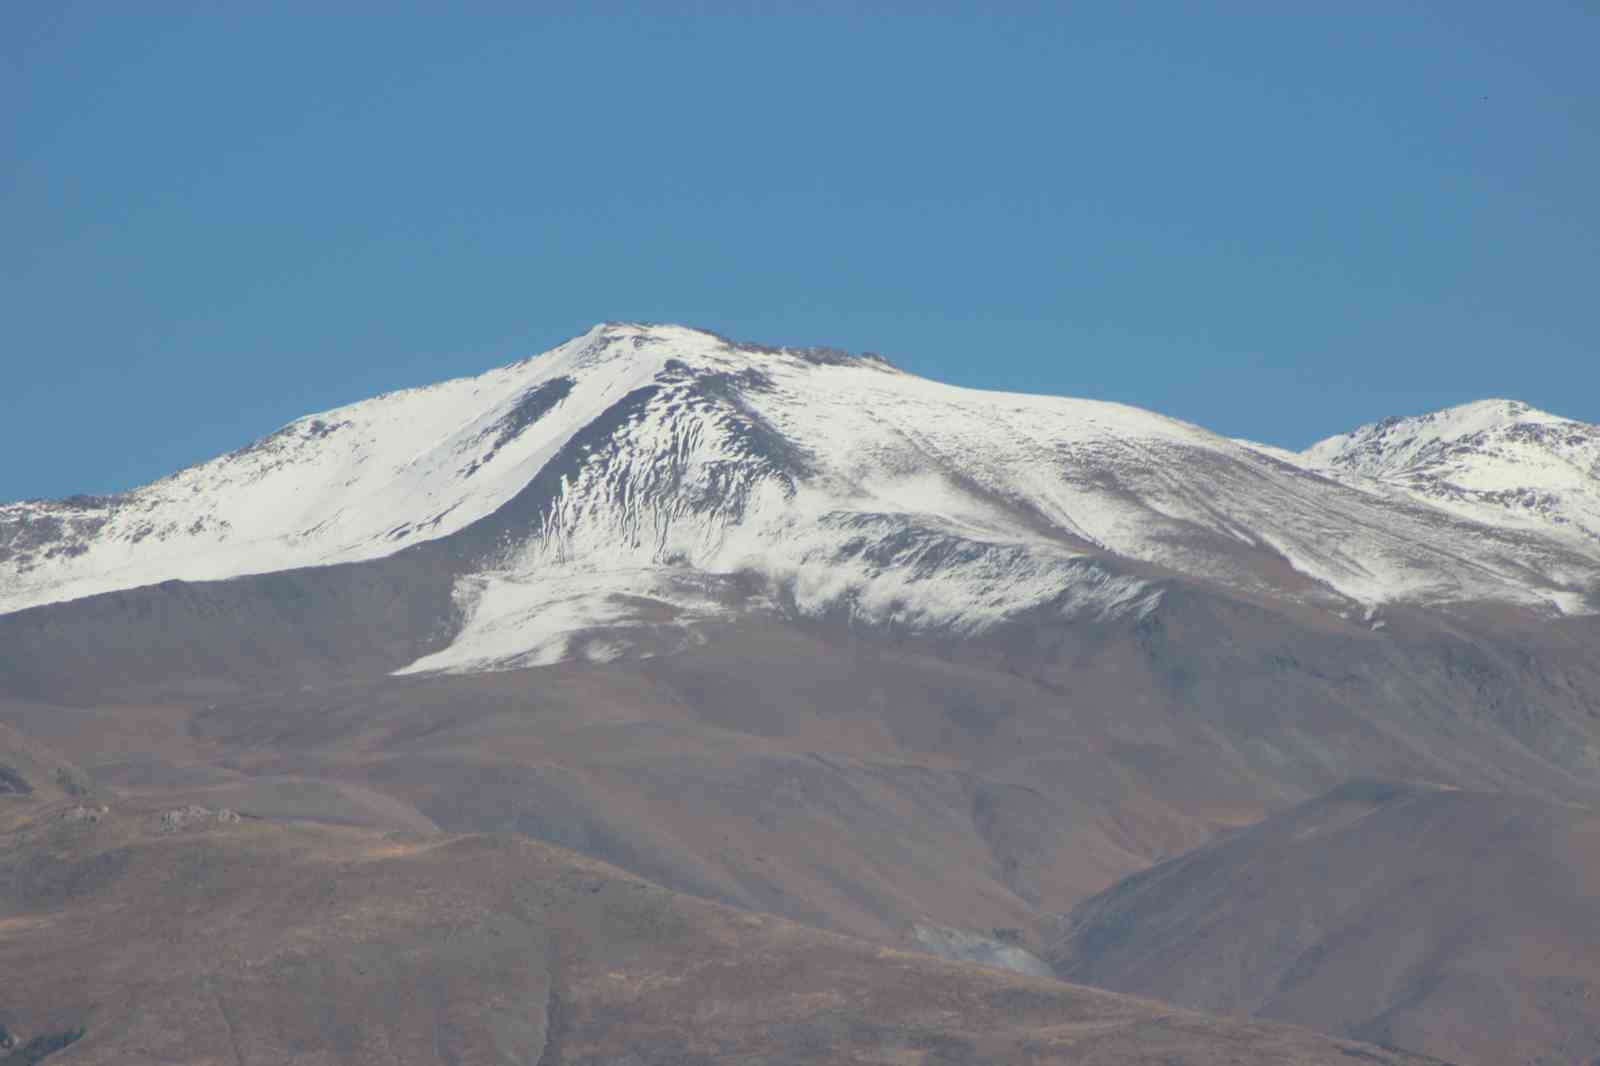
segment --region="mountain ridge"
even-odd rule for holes
[[[605,322],[553,350],[478,375],[391,393],[298,419],[260,441],[116,497],[0,505],[0,612],[171,580],[214,580],[384,558],[424,546],[453,571],[462,625],[452,646],[413,663],[411,672],[526,667],[582,654],[603,658],[680,646],[700,627],[748,609],[817,618],[833,614],[899,630],[977,634],[1039,609],[1104,618],[1148,612],[1161,592],[1126,563],[1298,602],[1377,625],[1383,604],[1499,602],[1546,615],[1588,613],[1600,574],[1600,544],[1482,504],[1454,508],[1347,467],[1231,440],[1176,419],[1109,402],[955,388],[895,369],[880,357],[825,348],[752,345],[688,327]]]

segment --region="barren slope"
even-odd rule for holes
[[[1044,919],[1144,866],[1360,775],[1413,776],[1570,802],[1595,799],[1600,702],[1593,619],[1513,625],[1498,617],[1444,631],[1430,617],[1399,614],[1377,634],[1355,621],[1330,625],[1180,585],[1167,585],[1161,608],[1142,621],[1031,625],[964,642],[888,638],[837,626],[748,621],[708,632],[706,645],[655,659],[561,665],[478,675],[384,678],[381,671],[230,673],[238,647],[261,647],[276,634],[216,613],[182,621],[195,587],[166,592],[158,626],[106,624],[129,642],[126,650],[98,645],[100,631],[73,618],[95,602],[0,618],[0,677],[31,673],[44,687],[0,699],[0,720],[59,748],[106,786],[169,802],[226,805],[255,814],[387,827],[519,832],[591,853],[679,890],[902,944],[919,921],[986,934],[996,926],[1032,932]],[[166,662],[168,640],[185,654]]]
[[[153,810],[117,807],[91,820],[58,803],[34,803],[31,819],[0,841],[0,1022],[27,1062],[47,1053],[50,1063],[273,1063],[579,1064],[852,1063],[1345,1064],[1354,1058],[1397,1065],[1421,1060],[1281,1026],[1223,1021],[1113,994],[887,950],[765,917],[688,899],[577,855],[517,838],[396,835],[229,820],[195,811],[181,825]]]
[[[1484,1066],[1519,1063],[1589,1065],[1600,1055],[1600,810],[1418,785],[1356,781],[1262,824],[1128,878],[1075,909],[1052,955],[1067,978],[1233,1015],[1280,1019]]]

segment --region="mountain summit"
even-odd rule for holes
[[[751,345],[683,326],[605,323],[544,354],[481,375],[381,396],[298,420],[252,445],[119,496],[0,506],[0,612],[174,580],[200,582],[403,555],[452,576],[458,615],[450,644],[407,667],[412,672],[471,670],[645,652],[695,639],[696,627],[757,610],[913,631],[972,636],[1033,614],[1106,618],[1148,613],[1171,579],[1196,579],[1351,616],[1394,601],[1436,605],[1494,601],[1545,613],[1584,613],[1600,570],[1600,541],[1593,534],[1598,430],[1499,401],[1368,427],[1318,445],[1294,461],[1150,412],[1113,403],[961,389],[898,371],[881,359],[827,349]]]
[[[1389,418],[1319,442],[1303,453],[1304,460],[1337,476],[1357,475],[1403,491],[1415,498],[1477,520],[1495,523],[1511,522],[1573,536],[1591,543],[1600,542],[1600,427],[1543,412],[1518,401],[1495,399],[1467,404],[1420,416]]]

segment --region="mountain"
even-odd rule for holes
[[[1589,613],[1600,574],[1600,542],[1567,537],[1565,510],[1538,511],[1546,522],[1515,521],[1479,505],[1463,515],[1349,479],[1340,483],[1193,426],[1116,404],[955,389],[897,371],[875,356],[740,344],[687,328],[604,324],[546,354],[480,376],[389,395],[303,419],[248,447],[118,497],[10,504],[0,511],[0,609],[13,610],[173,580],[211,580],[388,557],[425,544],[448,560],[459,624],[448,645],[403,666],[410,672],[499,668],[683,645],[698,623],[730,618],[730,607],[969,637],[1033,613],[1104,618],[1148,614],[1159,594],[1153,576],[1176,573],[1349,616],[1392,604],[1502,603],[1545,614]],[[1349,444],[1312,449],[1331,468],[1377,472],[1388,436],[1357,433]],[[1497,430],[1494,461],[1531,434],[1526,420]]]
[[[1155,414],[1113,404],[963,390],[914,377],[871,355],[744,344],[685,327],[606,324],[540,356],[472,378],[386,396],[304,419],[251,446],[121,496],[0,506],[0,723],[18,745],[55,750],[91,810],[236,811],[248,827],[445,840],[507,837],[580,854],[675,895],[904,952],[931,952],[1037,972],[1056,942],[1058,915],[1167,860],[1205,850],[1353,780],[1402,780],[1562,810],[1600,807],[1600,619],[1594,594],[1600,548],[1549,513],[1452,509],[1380,477],[1226,438]],[[1490,921],[1513,938],[1531,886],[1511,880]],[[49,773],[0,745],[0,759],[44,801]],[[1572,1011],[1559,1038],[1581,1043],[1587,1015]],[[133,901],[155,878],[97,897]],[[62,1026],[85,1002],[61,993]],[[1508,983],[1501,1008],[1528,1009]]]
[[[1300,463],[1345,480],[1399,490],[1410,497],[1472,519],[1496,524],[1516,523],[1526,528],[1565,535],[1579,543],[1600,541],[1600,427],[1548,414],[1516,401],[1486,400],[1416,417],[1393,417],[1314,444],[1297,458]]]
[[[1051,952],[1063,977],[1229,1015],[1279,1019],[1381,1043],[1421,1049],[1466,1064],[1540,1063],[1589,1065],[1600,1052],[1600,936],[1594,900],[1600,895],[1600,810],[1406,783],[1355,781],[1258,825],[1130,877],[1077,907]]]

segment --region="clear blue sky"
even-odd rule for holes
[[[1296,447],[1370,419],[1500,394],[1600,422],[1600,5],[1574,2],[1104,3],[675,5],[9,1],[0,11],[0,499],[122,489],[246,442],[306,412],[511,361],[607,319],[683,321],[752,340],[872,349],[917,372],[958,383],[1122,400],[1257,439]]]

